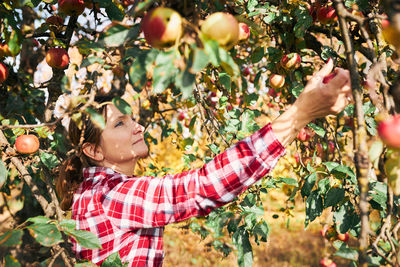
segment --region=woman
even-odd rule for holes
[[[131,266],[161,266],[163,259],[163,227],[167,224],[181,221],[194,216],[204,216],[214,209],[231,201],[248,187],[263,177],[274,167],[278,160],[285,152],[284,146],[288,145],[305,125],[316,118],[339,112],[348,104],[351,99],[349,72],[339,68],[335,70],[336,76],[327,84],[323,84],[323,78],[333,70],[333,63],[330,59],[327,64],[313,76],[295,103],[279,117],[249,137],[239,142],[206,164],[202,168],[160,178],[148,177],[133,177],[136,161],[148,155],[148,149],[143,137],[144,128],[129,117],[123,114],[112,104],[106,104],[103,113],[106,119],[106,126],[102,131],[94,126],[89,119],[83,120],[83,133],[71,122],[69,130],[71,141],[76,145],[81,144],[79,154],[65,163],[58,182],[57,188],[62,200],[63,209],[68,209],[72,202],[72,217],[77,223],[77,229],[91,231],[100,238],[102,248],[90,250],[73,243],[78,258],[88,259],[99,265],[110,255],[118,251],[123,262],[127,262]]]

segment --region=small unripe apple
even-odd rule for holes
[[[201,31],[203,35],[210,39],[216,40],[219,44],[221,46],[227,49],[229,49],[233,46],[238,43],[239,39],[239,24],[234,16],[228,13],[216,12],[207,17],[203,24],[201,26]]]
[[[269,84],[272,88],[277,89],[278,89],[282,88],[285,84],[285,76],[276,74],[272,74],[269,78]]]
[[[8,73],[8,69],[6,65],[0,62],[0,84],[4,82],[6,80],[7,80],[9,72]]]
[[[332,72],[334,73],[331,73],[324,77],[322,82],[325,84],[329,83],[329,81],[333,79],[336,75],[336,73]]]
[[[343,233],[338,233],[337,236],[338,239],[344,242],[347,242],[349,239],[349,234],[347,233],[341,234]]]
[[[141,23],[141,28],[144,34],[146,40],[151,46],[159,49],[162,48],[170,47],[175,44],[180,37],[182,33],[182,21],[181,17],[179,13],[169,8],[159,7],[152,10],[145,15]]]
[[[12,55],[8,45],[7,43],[2,43],[4,44],[0,44],[0,58],[7,56],[11,56]]]
[[[282,67],[288,70],[291,70],[299,68],[301,64],[301,58],[299,54],[295,53],[291,53],[291,54],[284,55],[281,60],[281,62],[280,62]]]
[[[329,5],[331,6],[324,6],[319,8],[317,12],[317,17],[318,21],[322,24],[331,24],[335,22],[337,18],[336,10],[335,10],[333,6]]]
[[[69,62],[69,56],[67,52],[64,48],[50,48],[46,55],[46,60],[47,64],[53,68],[60,69],[64,69],[68,66]]]
[[[58,0],[58,8],[60,13],[64,13],[66,15],[73,16],[77,16],[83,13],[83,12],[85,8],[85,4],[83,0]]]
[[[400,114],[397,114],[392,116],[385,120],[379,123],[378,128],[378,133],[380,137],[384,143],[391,147],[398,148],[400,148]]]
[[[250,30],[249,26],[245,23],[241,22],[239,22],[239,40],[247,40],[249,38],[250,34]]]
[[[35,153],[39,148],[39,142],[38,138],[34,135],[28,134],[30,135],[21,135],[16,138],[15,144],[15,148],[17,151],[18,152],[22,154],[28,154]]]

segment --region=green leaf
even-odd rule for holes
[[[207,145],[214,154],[219,154],[220,152],[220,151],[219,147],[214,144],[211,144]]]
[[[219,48],[219,52],[220,60],[221,60],[220,64],[225,71],[226,72],[231,76],[237,76],[240,74],[240,70],[238,66],[229,53],[224,49],[220,47]]]
[[[253,230],[253,234],[256,235],[261,236],[261,241],[266,242],[269,234],[269,228],[267,223],[263,220],[256,225]]]
[[[321,195],[327,194],[325,193],[329,190],[330,186],[330,183],[329,178],[323,178],[325,179],[321,179],[318,183],[318,188]]]
[[[45,246],[50,247],[54,245],[63,241],[62,236],[56,225],[52,224],[47,224],[39,223],[28,226],[28,230],[29,229],[31,234],[41,245]]]
[[[326,169],[330,172],[335,168],[340,165],[338,164],[340,163],[334,162],[323,162],[323,164],[328,168]]]
[[[174,51],[167,51],[169,52],[161,51],[157,56],[155,60],[155,66],[153,72],[153,89],[154,93],[162,93],[166,89],[169,84],[173,82],[176,75],[177,71],[173,64],[176,55]]]
[[[26,221],[38,224],[47,224],[50,220],[50,219],[44,216],[35,216],[37,217],[32,217],[27,219]]]
[[[303,198],[310,195],[311,192],[316,182],[317,176],[317,175],[315,172],[308,175],[303,179],[305,179],[305,183],[303,185],[301,189],[301,194]]]
[[[381,154],[382,154],[384,146],[382,142],[383,141],[378,140],[373,143],[369,149],[369,151],[368,153],[370,161],[373,162],[375,168],[378,168],[379,159]]]
[[[101,65],[104,65],[105,62],[104,59],[103,59],[99,57],[94,56],[90,56],[90,57],[83,59],[81,64],[80,66],[81,68],[89,66],[93,64],[97,63]]]
[[[231,79],[230,75],[224,72],[220,72],[219,75],[219,82],[229,91],[231,91]]]
[[[121,21],[123,20],[125,14],[113,3],[105,7],[105,10],[109,19],[112,21],[114,20]]]
[[[3,185],[4,185],[7,180],[8,172],[4,163],[0,158],[0,189],[1,189]]]
[[[76,221],[71,219],[66,219],[62,220],[59,224],[61,228],[62,227],[64,229],[71,230],[75,230],[76,225]]]
[[[357,183],[356,176],[351,167],[344,165],[338,165],[338,166],[331,170],[331,174],[335,176],[336,178],[341,179],[346,179],[350,178],[350,181],[354,184],[356,184]]]
[[[87,107],[85,111],[89,114],[90,118],[95,125],[101,129],[104,129],[105,127],[105,121],[104,117],[92,108],[91,107]]]
[[[247,230],[246,231],[242,225],[233,235],[232,239],[237,249],[238,257],[238,266],[243,267],[251,267],[253,263],[253,258],[252,247],[249,240],[249,234]]]
[[[377,134],[377,124],[374,118],[372,117],[366,116],[365,119],[366,124],[368,133],[373,136],[376,136]]]
[[[334,221],[339,232],[344,233],[349,231],[349,229],[353,229],[356,227],[360,227],[361,221],[360,223],[360,218],[355,212],[352,203],[348,202],[347,202],[342,205],[336,210],[334,212]]]
[[[328,191],[325,202],[325,207],[334,206],[338,204],[339,202],[343,200],[345,191],[343,188],[332,188]]]
[[[69,229],[64,229],[65,233],[71,236],[83,247],[91,249],[101,248],[101,244],[99,239],[96,235],[89,231],[79,230],[72,230],[68,228]]]
[[[317,217],[321,215],[323,210],[323,204],[321,195],[316,191],[312,191],[310,195],[307,197],[306,202],[306,214],[305,225],[307,228],[308,223],[314,221]]]
[[[311,26],[313,22],[312,18],[309,14],[309,11],[303,8],[297,8],[295,12],[295,16],[297,17],[297,21],[293,29],[296,37],[299,38],[303,38],[306,30]]]
[[[129,264],[127,263],[123,264],[120,257],[118,252],[116,252],[107,257],[106,259],[101,265],[101,267],[115,267],[126,266]]]
[[[137,38],[140,32],[140,25],[137,24],[132,26],[128,26],[117,24],[108,29],[100,39],[99,41],[104,43],[106,46],[115,47],[120,46],[127,42],[128,42]]]
[[[203,49],[195,49],[194,54],[193,64],[190,70],[191,73],[197,73],[199,72],[208,65],[209,61],[209,57],[208,56]]]
[[[190,73],[187,69],[185,71],[181,72],[176,76],[175,83],[177,87],[181,90],[183,99],[187,99],[188,97],[192,96],[193,91],[195,82],[195,74]]]
[[[311,128],[315,131],[315,133],[321,137],[324,137],[326,133],[326,131],[324,130],[325,129],[313,123],[309,123],[307,126]]]
[[[22,243],[22,239],[23,231],[19,229],[15,230],[9,230],[0,236],[0,246],[11,246],[18,245]]]
[[[385,210],[387,207],[387,184],[381,182],[375,181],[377,182],[371,182],[370,185],[370,190],[368,191],[368,195],[371,199],[370,201],[371,205],[374,209],[381,210]]]
[[[40,153],[40,158],[42,162],[47,168],[51,170],[57,166],[59,165],[59,161],[55,155],[43,152],[44,153]]]
[[[16,30],[14,30],[11,35],[11,37],[8,43],[9,49],[12,55],[13,56],[17,56],[21,49],[21,44],[20,46],[21,41],[20,34],[21,36],[20,30],[14,31]]]
[[[21,267],[21,264],[11,255],[6,255],[5,258],[5,266],[3,267]]]
[[[254,64],[259,62],[264,57],[264,53],[265,53],[264,47],[258,47],[252,52],[251,57],[251,62]]]
[[[292,186],[296,186],[297,188],[298,184],[297,180],[293,178],[279,177],[279,180],[284,183]]]
[[[125,114],[132,115],[132,111],[131,107],[126,101],[119,97],[114,97],[112,100],[112,102],[118,109],[121,113]]]
[[[335,253],[334,256],[336,256],[344,258],[350,260],[357,261],[358,259],[358,251],[354,249],[348,247],[345,243],[341,242],[335,242],[334,245],[336,244],[336,246],[335,247],[339,245],[338,249]]]
[[[289,89],[293,96],[295,96],[297,98],[304,89],[304,85],[301,83],[294,81],[296,82],[291,83],[290,89]]]
[[[204,50],[205,52],[208,56],[211,62],[215,67],[219,67],[221,62],[221,60],[219,52],[219,45],[217,41],[209,39],[210,40],[205,40],[204,45]]]

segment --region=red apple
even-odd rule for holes
[[[281,60],[281,62],[280,62],[282,67],[288,70],[291,70],[299,68],[301,64],[301,58],[299,54],[295,53],[291,53],[291,54],[284,55]]]
[[[335,148],[335,143],[331,141],[329,141],[328,144],[328,149],[329,153],[333,154],[332,153],[334,152]]]
[[[181,17],[179,13],[169,8],[159,7],[152,10],[146,14],[141,23],[141,28],[144,34],[146,40],[151,46],[159,49],[161,48],[170,47],[175,44],[180,37],[182,33],[182,21]]]
[[[336,263],[334,263],[331,259],[324,257],[326,258],[321,259],[320,262],[320,266],[323,267],[335,267],[337,266]]]
[[[35,153],[39,148],[39,142],[38,138],[34,135],[28,134],[30,135],[21,135],[16,138],[15,144],[15,148],[17,151],[18,152],[22,154],[28,154]]]
[[[329,81],[333,79],[336,75],[336,73],[332,72],[334,73],[331,73],[324,77],[322,82],[325,84],[329,83]]]
[[[324,153],[324,149],[322,144],[321,143],[317,143],[316,146],[317,155],[320,157],[323,157]]]
[[[178,120],[181,121],[182,121],[187,117],[185,112],[181,111],[178,116]]]
[[[333,6],[329,5],[331,6],[324,6],[319,8],[317,12],[317,17],[318,21],[322,24],[331,24],[335,22],[337,18],[336,10],[335,10]]]
[[[9,47],[7,43],[2,43],[4,44],[0,44],[0,58],[7,56],[11,56],[12,55],[10,49],[9,51]]]
[[[344,242],[347,242],[349,239],[349,234],[347,233],[341,234],[343,233],[338,233],[337,236],[338,239]]]
[[[63,48],[50,48],[46,55],[46,60],[47,64],[53,68],[60,69],[64,69],[68,66],[69,62],[69,57],[67,51]]]
[[[297,165],[298,164],[300,160],[300,156],[298,152],[295,152],[294,154],[294,158]]]
[[[315,134],[313,130],[307,127],[305,127],[301,129],[297,136],[297,140],[298,139],[303,142],[310,140],[314,135]]]
[[[228,13],[216,12],[207,17],[203,24],[201,26],[201,31],[203,35],[210,39],[216,40],[219,44],[221,46],[227,49],[229,49],[233,46],[238,43],[239,39],[239,24],[234,16]]]
[[[8,69],[6,65],[0,62],[0,83],[3,83],[8,77]]]
[[[309,14],[312,18],[313,22],[315,22],[317,18],[317,12],[319,8],[319,6],[314,5],[310,5],[308,8]]]
[[[384,29],[390,26],[390,22],[387,18],[387,15],[386,14],[382,15],[386,17],[386,19],[382,19],[381,21],[381,25],[383,29]]]
[[[77,16],[83,13],[83,12],[85,8],[85,4],[83,0],[58,0],[58,6],[59,12],[63,13],[66,15],[73,16]]]
[[[278,89],[282,88],[285,84],[285,76],[276,74],[272,74],[269,78],[269,84],[272,88],[277,89]]]
[[[380,137],[384,143],[391,147],[398,148],[400,148],[400,114],[397,114],[392,116],[385,120],[379,123],[378,128],[378,133]]]
[[[125,8],[126,8],[135,3],[135,0],[122,0],[121,3],[121,5]]]
[[[49,29],[54,32],[59,32],[61,29],[63,25],[63,20],[60,16],[56,15],[52,15],[54,16],[51,16],[46,19],[46,23],[49,25]]]
[[[239,40],[246,40],[248,39],[250,35],[250,31],[249,27],[246,23],[240,22],[239,25]]]
[[[247,67],[245,67],[242,71],[242,75],[245,76],[251,75],[250,74],[251,72],[249,68]]]

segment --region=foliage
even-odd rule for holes
[[[356,248],[338,240],[331,243],[337,250],[335,254],[350,261],[373,265],[398,264],[398,209],[400,204],[397,194],[399,175],[399,152],[386,147],[376,136],[380,115],[399,111],[395,90],[389,90],[390,85],[397,85],[396,49],[382,39],[380,23],[385,12],[379,1],[349,0],[336,2],[335,7],[344,26],[337,21],[326,25],[315,20],[312,10],[318,5],[331,5],[330,1],[261,1],[253,0],[137,1],[85,0],[88,6],[81,16],[63,16],[64,25],[54,29],[45,19],[57,13],[57,0],[7,0],[0,3],[1,43],[9,46],[9,54],[0,55],[9,68],[9,77],[0,86],[0,142],[2,151],[0,165],[0,187],[3,194],[10,195],[17,188],[22,188],[19,196],[25,204],[16,218],[16,228],[3,231],[0,237],[0,245],[8,251],[0,261],[7,266],[19,266],[36,261],[51,265],[60,255],[67,266],[75,262],[70,250],[71,239],[88,248],[99,247],[98,239],[89,232],[75,230],[75,223],[62,213],[53,187],[59,166],[73,151],[61,123],[69,118],[79,122],[82,114],[88,114],[97,125],[104,127],[104,118],[94,110],[93,96],[103,94],[114,95],[113,102],[121,112],[135,116],[147,129],[146,140],[150,145],[173,139],[182,162],[166,169],[155,161],[148,164],[140,173],[157,176],[197,166],[208,161],[234,143],[260,128],[295,101],[307,80],[329,58],[333,58],[338,66],[351,69],[355,103],[338,115],[316,120],[307,125],[315,134],[306,142],[297,141],[288,151],[293,171],[267,176],[229,204],[214,211],[205,218],[190,219],[189,228],[203,237],[212,235],[214,248],[224,254],[237,253],[238,266],[251,266],[253,261],[251,239],[258,243],[268,241],[269,225],[263,218],[262,196],[273,188],[282,188],[288,196],[285,214],[289,215],[296,196],[301,194],[306,206],[305,227],[328,209],[333,215],[333,227],[340,233],[349,232],[361,244]],[[172,47],[161,50],[150,47],[139,29],[144,12],[158,6],[168,6],[179,12],[184,20],[184,35]],[[229,12],[250,27],[251,35],[229,50],[220,47],[217,41],[205,38],[199,31],[199,25],[208,15],[220,11]],[[70,62],[67,70],[50,69],[43,61],[47,50],[52,47],[69,48]],[[40,151],[29,155],[17,154],[13,147],[16,136],[32,132],[40,138]],[[288,53],[299,53],[302,63],[298,69],[284,69],[279,62]],[[41,252],[30,260],[18,255],[33,237]],[[285,75],[285,86],[276,91],[268,87],[268,77],[272,74]],[[122,265],[118,255],[113,255],[102,264],[108,266]],[[224,235],[231,237],[231,243],[225,243]],[[368,213],[379,214],[377,218],[368,217]],[[358,61],[349,60],[356,55]],[[78,267],[90,263],[77,263]],[[177,116],[185,114],[182,120]],[[352,43],[348,46],[348,36]]]

